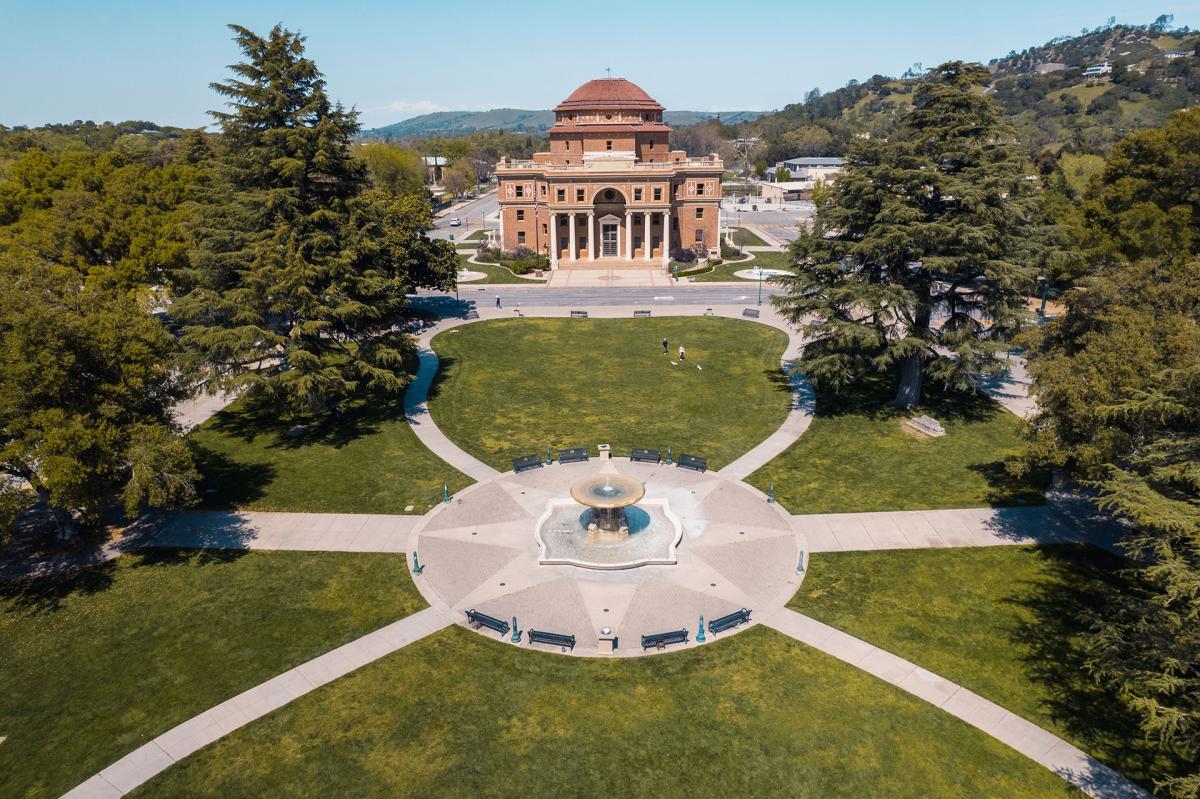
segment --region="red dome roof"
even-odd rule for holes
[[[583,109],[612,108],[664,110],[662,106],[637,85],[625,79],[608,77],[592,80],[579,87],[565,100],[556,107],[555,111]]]

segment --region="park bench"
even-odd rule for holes
[[[719,633],[737,626],[743,623],[748,623],[751,615],[751,611],[747,609],[743,608],[742,609],[721,617],[709,621],[708,626],[709,632],[713,634]]]
[[[569,312],[571,318],[588,318],[588,311],[584,310],[572,310]]]
[[[636,447],[632,449],[630,459],[633,462],[644,462],[659,463],[661,460],[661,453],[659,449],[639,448]]]
[[[647,318],[651,317],[651,310],[635,310],[633,313],[633,317],[638,318]]]
[[[479,319],[479,315],[477,310],[472,307],[467,310],[464,315],[464,319],[469,320],[475,319]]]
[[[578,462],[589,461],[588,448],[570,448],[568,449],[559,449],[557,455],[559,463]]]
[[[756,319],[760,317],[760,313],[759,309],[745,308],[742,313],[743,317],[752,318]]]
[[[574,635],[568,635],[530,629],[528,632],[528,639],[530,643],[541,643],[573,649],[576,640]]]
[[[696,470],[704,473],[707,469],[707,463],[706,458],[681,453],[677,459],[677,466]]]
[[[684,628],[679,630],[652,634],[646,634],[641,636],[643,650],[653,647],[662,649],[671,644],[688,642],[688,631]]]
[[[465,612],[469,622],[477,629],[481,627],[487,627],[503,635],[507,634],[510,630],[510,626],[508,622],[490,616],[472,609]]]
[[[516,473],[529,469],[542,466],[541,457],[535,454],[520,456],[512,460],[513,470]]]
[[[714,315],[713,310],[711,307],[707,307],[704,312],[704,316],[712,316]]]

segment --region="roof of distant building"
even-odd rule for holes
[[[845,159],[840,157],[798,157],[778,162],[776,166],[782,166],[786,168],[790,165],[803,166],[841,166],[845,164]]]
[[[589,81],[578,88],[553,110],[558,111],[567,111],[579,109],[614,108],[663,110],[662,106],[637,85],[623,78],[606,77]]]
[[[448,159],[441,156],[422,156],[422,162],[427,166],[448,166]]]

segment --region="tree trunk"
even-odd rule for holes
[[[39,497],[49,510],[56,526],[58,540],[67,541],[74,539],[79,534],[69,511],[55,506],[50,500],[49,490],[39,487],[37,491]]]
[[[913,356],[904,359],[901,363],[900,384],[894,402],[897,407],[904,408],[911,408],[919,403],[921,396],[923,369],[923,360],[918,356]]]

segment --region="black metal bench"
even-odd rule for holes
[[[472,609],[465,612],[470,623],[477,629],[481,627],[487,627],[505,636],[510,630],[510,626],[508,622],[490,616]]]
[[[543,466],[540,456],[536,455],[524,455],[513,459],[513,472],[518,473],[522,471]]]
[[[567,635],[544,631],[530,629],[528,632],[528,639],[530,643],[541,643],[573,649],[576,640],[574,635]]]
[[[659,463],[661,460],[661,453],[659,449],[640,448],[634,447],[631,452],[630,459],[633,462],[646,462]]]
[[[479,319],[478,311],[474,308],[469,308],[465,313],[463,318],[467,320]]]
[[[743,310],[742,315],[749,318],[760,318],[760,311],[757,309],[747,308]]]
[[[677,457],[677,466],[692,469],[702,472],[707,471],[707,463],[706,458],[682,453]]]
[[[571,448],[569,449],[562,449],[558,450],[557,455],[559,463],[580,462],[589,461],[588,448]]]
[[[635,310],[633,313],[633,317],[638,318],[646,318],[651,317],[651,310]]]
[[[732,628],[744,623],[748,623],[752,612],[748,609],[743,608],[720,618],[709,620],[708,629],[710,633],[716,634]]]
[[[671,644],[688,642],[688,632],[685,628],[680,630],[651,634],[646,634],[641,636],[643,650],[653,647],[662,649]]]
[[[569,312],[571,318],[588,318],[588,311],[584,310],[572,310]]]

